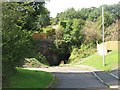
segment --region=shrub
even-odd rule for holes
[[[84,59],[82,58],[85,58],[89,56],[95,52],[97,50],[95,48],[90,45],[81,45],[80,49],[78,48],[74,48],[72,52],[71,51],[71,55],[69,59],[69,64],[71,62],[80,60],[80,61]]]
[[[38,61],[37,59],[33,58],[26,58],[24,62],[24,63],[23,67],[26,68],[37,68],[44,67],[48,67],[48,66]]]
[[[45,56],[40,53],[38,53],[35,57],[35,59],[39,61],[39,62],[43,64],[48,65],[48,62]]]

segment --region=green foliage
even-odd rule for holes
[[[61,26],[57,26],[59,27],[55,30],[55,40],[62,40],[63,38],[63,29],[65,29]]]
[[[53,36],[54,38],[55,32],[54,28],[53,30],[52,27],[48,26],[44,28],[42,28],[44,34],[45,32],[47,36]]]
[[[70,34],[70,32],[72,29],[73,20],[72,19],[68,19],[66,25],[66,27],[64,31],[65,34]]]
[[[66,22],[66,26],[62,26],[64,27],[63,32],[64,30],[63,34],[63,38],[62,42],[66,42],[69,47],[68,43],[69,45],[70,43],[70,45],[69,49],[70,47],[75,45],[80,46],[82,42],[83,43],[88,44],[91,42],[95,44],[96,44],[96,40],[97,41],[101,42],[102,34],[101,30],[102,24],[102,19],[101,15],[102,13],[102,9],[101,7],[103,6],[104,8],[104,16],[105,20],[104,20],[105,22],[104,23],[105,27],[105,36],[107,36],[109,31],[106,31],[107,30],[106,28],[108,28],[111,24],[115,22],[115,21],[119,16],[120,11],[119,7],[120,8],[118,4],[113,4],[115,5],[103,5],[101,6],[97,8],[95,7],[87,8],[83,8],[80,10],[75,10],[74,8],[70,8],[64,11],[65,12],[58,13],[55,19],[53,19],[57,21],[57,25],[60,22],[64,22],[64,21]],[[104,37],[106,38],[108,37]],[[116,36],[116,33],[115,34]]]
[[[25,58],[24,63],[22,67],[27,68],[35,68],[48,67],[48,61],[47,63],[46,59],[43,59],[45,58],[38,56],[41,57],[37,59],[35,58]],[[41,58],[42,58],[42,59],[41,60]],[[39,61],[38,62],[38,60],[39,60]],[[43,60],[44,60],[44,61],[43,62]],[[46,62],[45,63],[45,61],[46,61]]]
[[[63,40],[67,43],[67,46],[69,43],[71,49],[72,44],[73,45],[80,45],[80,44],[82,40],[81,36],[82,38],[81,30],[84,24],[84,20],[80,19],[72,19],[74,20],[68,19],[70,20],[67,20],[66,24],[66,28],[64,28],[63,36]]]
[[[85,20],[79,19],[74,19],[72,27],[72,31],[70,33],[71,37],[72,35],[73,43],[78,44],[80,44],[82,40],[82,38],[81,29],[82,29],[85,22],[83,21]]]
[[[55,22],[58,23],[58,21],[62,21],[75,18],[75,16],[76,10],[73,8],[69,8],[63,12],[57,14],[56,19],[55,17]]]
[[[22,13],[24,14],[24,19],[25,17],[26,22],[24,22],[23,28],[27,30],[37,30],[38,28],[38,30],[42,27],[44,27],[50,24],[50,21],[49,12],[44,6],[45,2],[26,2],[24,3],[20,3],[19,7]]]
[[[2,42],[3,56],[2,61],[3,65],[2,65],[4,69],[2,75],[3,73],[3,87],[7,87],[10,85],[8,84],[7,86],[7,81],[11,74],[13,74],[15,70],[15,67],[18,67],[22,65],[25,57],[26,58],[33,57],[34,53],[33,41],[31,37],[32,33],[32,30],[37,30],[38,26],[37,26],[36,22],[38,15],[47,15],[48,13],[46,9],[43,7],[44,3],[38,2],[32,3],[34,2],[13,2],[7,3],[9,2],[3,2],[2,5],[2,14],[3,12],[2,19],[2,37],[3,35]],[[38,24],[40,25],[45,25],[43,26],[47,25],[43,22],[45,24]]]
[[[104,15],[104,23],[105,27],[107,27],[111,25],[113,23],[114,19],[112,15],[113,14],[108,13],[110,12],[105,12]],[[99,28],[103,27],[102,26],[102,16],[101,15],[99,16],[97,22],[99,26],[100,24]]]
[[[64,21],[65,22],[60,22],[60,26],[63,26],[61,27],[66,28],[66,22]]]
[[[35,56],[35,60],[36,59],[40,62],[46,65],[48,65],[48,61],[47,61],[45,56],[40,53],[39,53]]]
[[[48,62],[53,64],[54,62],[59,64],[60,58],[65,59],[71,54],[70,61],[80,60],[83,58],[87,57],[92,54],[95,50],[89,47],[96,45],[96,41],[101,41],[101,6],[98,8],[93,7],[89,8],[84,8],[80,10],[75,10],[74,8],[70,8],[66,10],[63,12],[57,14],[56,18],[50,18],[49,15],[50,12],[44,7],[45,2],[20,2],[8,3],[3,2],[2,5],[3,14],[2,19],[2,23],[3,31],[2,29],[3,42],[2,46],[3,50],[3,66],[4,70],[3,73],[3,77],[5,76],[9,76],[10,72],[14,72],[15,71],[15,67],[18,67],[22,65],[25,58],[34,58],[33,55],[35,55],[34,50],[33,43],[36,44],[40,41],[40,42],[36,48],[38,48],[37,50],[42,52],[45,54],[37,54],[36,59],[42,63],[47,63]],[[114,32],[110,31],[110,30],[109,26],[118,18],[116,17],[120,17],[120,13],[119,9],[120,7],[117,3],[116,5],[109,5],[111,6],[106,5],[104,6],[105,10],[104,17],[105,15],[105,40],[111,40],[111,38],[106,38],[114,35],[113,34],[117,36],[115,28]],[[48,40],[43,41],[42,39],[37,42],[32,40],[31,37],[33,30],[41,32],[46,33]],[[54,24],[58,24],[60,25],[56,30],[52,28],[51,23],[54,25]],[[37,64],[36,60],[35,62],[30,61],[31,63],[35,63],[33,66]],[[43,43],[45,47],[46,48],[41,48]],[[91,43],[93,45],[88,45]],[[3,83],[3,88],[4,86],[4,81]],[[45,49],[45,52],[42,50]],[[75,47],[74,49],[72,48]]]
[[[87,20],[89,15],[89,14],[91,11],[91,9],[89,8],[83,8],[80,10],[76,11],[76,14],[75,15],[77,19],[82,18],[80,19]]]
[[[97,41],[101,42],[102,40],[102,34],[100,28],[99,30],[96,22],[88,21],[85,23],[85,25],[81,31],[81,32],[83,36],[83,42],[81,43],[87,44],[91,43],[96,44],[96,40]]]
[[[111,5],[102,5],[100,8],[103,6],[106,12],[109,12],[111,15],[112,13],[112,15],[115,20],[119,18],[120,18],[120,5],[118,4],[115,4]]]
[[[88,19],[94,22],[98,20],[97,19],[101,14],[101,9],[99,8],[92,7],[91,9],[91,13],[90,11]]]
[[[24,53],[29,52],[29,49],[33,46],[30,43],[32,42],[30,36],[31,38],[30,34],[31,36],[31,32],[28,32],[24,30],[21,30],[21,27],[16,24],[15,22],[17,19],[17,17],[22,17],[19,15],[22,15],[18,13],[21,13],[14,8],[18,5],[16,4],[12,4],[14,3],[8,4],[9,3],[4,3],[3,6],[3,22],[2,27],[3,25],[2,29],[3,27],[2,33],[3,39],[2,37],[3,45],[2,43],[3,51],[4,51],[3,54],[3,60],[11,60],[11,64],[12,62],[12,61],[21,59],[27,55]],[[10,5],[12,6],[10,7],[14,9],[12,10],[13,9],[8,10]],[[7,9],[8,11],[8,12],[6,11]]]
[[[91,55],[96,51],[95,48],[94,49],[92,44],[90,45],[83,45],[85,44],[81,45],[80,49],[78,48],[73,48],[73,52],[72,50],[71,55],[69,59],[69,63],[71,63],[79,61],[83,61],[84,59],[82,58],[85,58]]]
[[[118,25],[117,21],[111,25],[110,26],[106,28],[105,33],[105,41],[117,41],[119,37],[117,36],[119,36],[118,33]]]

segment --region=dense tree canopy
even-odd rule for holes
[[[97,32],[100,32],[102,26],[102,15],[101,14],[102,14],[102,8],[101,7],[103,6],[104,7],[104,18],[106,19],[104,20],[105,22],[104,21],[105,29],[108,28],[111,24],[114,23],[118,18],[119,17],[119,13],[120,13],[119,8],[120,8],[120,6],[118,4],[114,4],[114,5],[103,5],[97,8],[96,7],[91,7],[91,8],[83,8],[81,10],[76,10],[74,8],[70,8],[64,11],[65,11],[57,14],[56,18],[54,20],[56,20],[58,24],[58,22],[66,22],[66,27],[64,27],[64,36],[65,36],[67,42],[69,40],[71,42],[73,40],[72,36],[74,37],[74,40],[75,40],[75,37],[81,36],[81,35],[83,36],[81,39],[79,38],[79,39],[77,38],[76,40],[78,40],[77,42],[80,40],[82,41],[82,39],[85,40],[85,38],[84,37],[85,35],[82,35],[83,30],[84,30],[84,32],[87,32],[88,29],[86,30],[85,29],[82,30],[82,27],[86,27],[86,25],[87,23],[91,23],[91,20],[92,22],[95,22],[93,27],[95,26],[95,28],[93,28],[93,30],[96,29]],[[92,30],[92,27],[91,26],[89,26],[89,24],[88,25],[89,26],[88,28],[91,27]],[[89,32],[93,32],[89,30]],[[75,31],[77,34],[75,35]],[[98,39],[100,35],[98,35]],[[78,24],[78,21],[79,21],[79,24]],[[77,24],[79,25],[77,26]],[[94,42],[94,39],[93,42]],[[90,36],[88,35],[88,36]],[[98,40],[99,41],[99,39]],[[90,21],[90,22],[89,21]],[[84,26],[85,25],[85,26]],[[82,31],[82,32],[81,32]],[[106,31],[107,32],[107,31]],[[108,31],[109,32],[109,31]],[[79,33],[80,32],[80,33]],[[102,33],[101,33],[102,34]],[[91,38],[92,39],[92,38]],[[90,40],[91,41],[91,40]]]
[[[63,38],[54,40],[56,41],[55,45],[58,47],[62,49],[59,49],[63,51],[66,53],[66,52],[70,53],[71,52],[73,47],[78,47],[78,48],[83,44],[90,45],[88,44],[95,46],[97,41],[101,42],[102,40],[102,9],[101,7],[103,6],[101,6],[97,8],[95,7],[87,8],[83,8],[80,10],[76,10],[73,8],[69,8],[66,10],[62,12],[57,14],[56,18],[54,18],[52,23],[57,24],[61,24],[59,25],[63,27],[62,29],[63,33],[62,31]],[[108,28],[114,23],[115,23],[118,18],[119,14],[118,13],[120,12],[119,9],[119,5],[117,4],[114,5],[103,5],[104,9],[104,15],[105,21],[104,19],[105,31],[105,38],[107,38],[107,39],[104,40],[108,40],[108,38],[106,37],[111,37],[108,34],[108,32],[111,33]],[[65,51],[65,47],[66,49],[68,51]]]

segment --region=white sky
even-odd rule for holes
[[[50,0],[49,2],[45,2],[47,3],[46,6],[50,12],[50,15],[51,17],[55,17],[57,14],[58,13],[62,12],[68,8],[74,7],[76,10],[78,9],[92,7],[98,7],[104,4],[110,5],[113,4],[117,4],[120,0]]]

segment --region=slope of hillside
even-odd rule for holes
[[[85,65],[89,66],[102,70],[108,71],[118,68],[118,51],[111,51],[113,52],[109,52],[105,57],[105,62],[106,66],[103,66],[103,63],[102,56],[101,56],[96,53],[91,56],[89,56],[89,57],[84,59],[83,61],[79,62],[79,61],[74,63],[76,66],[76,64],[79,65]]]

